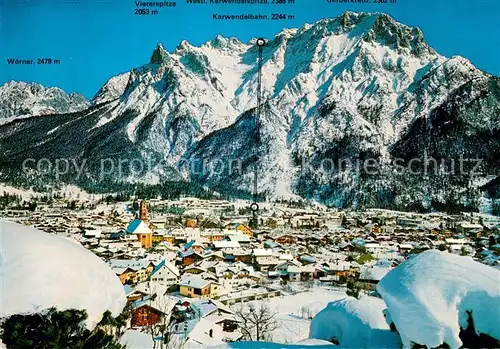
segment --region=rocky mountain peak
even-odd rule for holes
[[[244,45],[241,41],[234,37],[226,37],[220,34],[218,34],[215,38],[206,43],[212,47],[218,49],[239,49],[243,47]]]
[[[74,112],[82,110],[88,107],[89,103],[83,95],[76,93],[68,93],[57,87],[46,87],[40,84],[32,82],[30,83],[18,81],[9,81],[0,87],[0,118],[13,117],[24,115],[42,115]]]
[[[435,148],[433,154],[446,157],[450,148],[480,150],[484,146],[487,153],[498,154],[498,80],[475,69],[469,61],[458,56],[447,60],[428,47],[420,28],[403,25],[386,14],[346,12],[336,18],[326,19],[294,29],[284,29],[268,42],[263,52],[264,61],[262,87],[265,100],[261,117],[262,157],[258,164],[261,181],[258,191],[311,197],[340,206],[358,205],[362,193],[377,191],[372,187],[378,185],[382,192],[380,200],[389,207],[416,195],[410,192],[400,194],[391,189],[402,185],[406,179],[387,175],[382,182],[361,176],[299,169],[303,159],[320,165],[324,160],[375,158],[387,161],[392,155],[404,159],[422,155],[426,145],[418,140],[429,136],[424,120],[432,120]],[[183,40],[172,54],[159,45],[154,49],[150,63],[109,79],[93,101],[103,106],[83,113],[77,124],[68,124],[65,116],[0,126],[0,143],[21,159],[34,153],[43,156],[51,153],[68,152],[72,155],[91,154],[93,158],[105,158],[112,154],[124,157],[152,155],[164,161],[149,173],[167,181],[170,167],[183,171],[187,179],[206,185],[248,190],[255,145],[252,136],[257,86],[257,51],[254,40],[243,44],[237,39],[219,35],[197,48]],[[201,176],[180,165],[181,161],[196,163],[201,159],[209,164],[234,160],[241,161],[244,173],[233,176],[227,173],[208,173]],[[415,177],[413,186],[404,184],[404,189],[420,191],[420,178]],[[486,122],[484,117],[472,123],[473,115],[493,115]],[[439,198],[439,193],[422,193],[426,197]],[[22,137],[23,130],[34,133],[31,137]],[[492,136],[483,141],[485,129]],[[49,131],[53,141],[45,142]],[[462,139],[462,143],[455,145],[455,139]]]
[[[186,53],[192,51],[192,50],[194,47],[186,40],[182,40],[175,49],[174,52],[175,55],[177,55],[181,56]]]
[[[341,15],[334,19],[334,21],[338,22],[341,27],[345,29],[351,29],[352,27],[357,25],[364,19],[368,16],[368,14],[363,12],[358,13],[350,11],[345,11],[345,12],[341,14]]]
[[[160,64],[167,63],[169,62],[171,58],[169,53],[165,50],[161,43],[158,43],[154,50],[150,59],[150,63],[153,64]]]
[[[409,27],[398,22],[393,18],[387,14],[377,13],[372,26],[365,36],[363,40],[371,42],[375,41],[399,51],[408,51],[415,56],[423,56],[427,54],[435,54],[435,51],[429,47],[424,38],[422,31],[417,27]]]

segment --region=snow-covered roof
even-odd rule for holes
[[[236,234],[234,235],[230,235],[229,238],[231,241],[246,242],[250,242],[251,240],[250,236],[242,234]]]
[[[464,229],[481,229],[484,227],[481,224],[465,222],[463,222],[459,224],[460,227]]]
[[[273,255],[273,251],[269,249],[254,249],[253,252],[254,256],[258,257],[271,256]]]
[[[112,259],[108,261],[108,263],[113,269],[118,268],[129,268],[135,271],[139,270],[144,269],[154,262],[150,261],[152,260],[144,259],[135,260],[125,259]]]
[[[288,272],[291,273],[300,273],[302,272],[302,268],[301,266],[289,265],[287,269]]]
[[[110,310],[115,317],[119,314],[127,302],[122,284],[107,264],[98,257],[78,244],[57,236],[44,233],[33,228],[4,221],[0,221],[0,276],[2,291],[1,298],[0,317],[6,317],[14,314],[38,312],[53,307],[60,309],[84,309],[88,312],[87,327],[92,328],[97,324],[106,310]]]
[[[171,314],[172,310],[177,304],[179,300],[178,298],[167,294],[163,294],[162,292],[156,292],[156,297],[146,297],[131,304],[133,309],[139,308],[146,305],[159,311],[165,314]]]
[[[227,314],[235,314],[230,308],[219,301],[210,299],[198,299],[191,301],[191,305],[197,316],[205,317],[216,312],[219,313],[219,312]]]
[[[178,268],[170,262],[164,259],[157,265],[153,271],[152,270],[151,276],[155,275],[157,272],[163,268],[166,268],[171,271],[174,275],[178,277],[180,276],[180,272]]]
[[[200,289],[206,286],[212,282],[213,281],[203,279],[203,278],[197,275],[187,275],[183,277],[179,283],[180,286],[186,286],[195,288]]]
[[[239,248],[240,246],[239,242],[237,241],[232,241],[222,240],[220,241],[214,241],[213,243],[215,248]]]
[[[188,348],[199,347],[204,347],[220,345],[225,344],[224,340],[224,333],[222,327],[214,323],[203,318],[201,318],[195,325],[191,330],[188,335],[185,346]]]
[[[280,260],[292,260],[294,259],[293,255],[289,254],[280,254],[279,257]]]
[[[445,239],[445,240],[447,244],[465,244],[469,242],[465,239],[460,239],[450,238]]]
[[[152,233],[151,229],[141,220],[137,219],[135,219],[131,222],[130,222],[126,229],[127,232],[131,234],[145,234]]]

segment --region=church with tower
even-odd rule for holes
[[[129,234],[135,234],[140,242],[142,247],[147,249],[152,247],[152,232],[149,226],[147,203],[145,200],[141,200],[138,211],[134,220],[127,225],[126,232]]]
[[[148,224],[148,217],[147,204],[145,200],[141,200],[140,204],[139,205],[138,218],[145,223]]]

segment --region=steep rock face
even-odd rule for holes
[[[483,160],[481,169],[491,173],[498,169],[500,164],[499,159],[493,154],[498,154],[499,149],[500,129],[499,121],[500,109],[500,79],[483,74],[472,68],[466,74],[458,69],[465,67],[459,63],[451,60],[444,63],[456,66],[456,71],[445,75],[447,80],[460,79],[463,83],[455,85],[451,92],[427,114],[420,114],[413,122],[407,133],[392,146],[391,151],[393,155],[405,157],[421,154],[425,151],[434,158],[439,159],[453,158],[458,159],[461,155],[465,158],[476,159],[479,154]],[[436,72],[432,72],[421,85],[426,85],[428,79],[432,79],[443,71],[440,66]],[[416,98],[421,98],[419,94],[427,94],[426,86],[421,86]]]
[[[82,95],[75,93],[68,94],[62,90],[56,87],[52,87],[48,88],[36,83],[30,83],[11,81],[0,86],[0,119],[7,118],[11,118],[20,116],[39,115],[76,112],[87,108],[89,103]]]
[[[260,142],[256,142],[255,113],[257,89],[258,50],[253,39],[248,45],[236,39],[219,36],[197,48],[183,40],[173,52],[168,52],[159,44],[154,50],[148,64],[111,78],[96,94],[89,109],[70,117],[64,114],[41,118],[28,118],[0,127],[0,143],[6,151],[2,161],[17,162],[29,155],[56,157],[66,154],[80,158],[87,157],[96,166],[101,159],[154,159],[143,174],[131,178],[128,173],[121,180],[139,180],[183,178],[214,185],[249,191],[256,160],[259,180],[258,191],[269,196],[290,196],[298,194],[341,206],[372,205],[391,205],[411,200],[429,201],[441,196],[432,186],[447,190],[442,184],[430,183],[425,189],[420,183],[423,177],[394,173],[394,159],[407,163],[414,157],[433,156],[450,159],[463,154],[485,158],[484,174],[496,174],[499,167],[495,155],[498,150],[499,104],[498,79],[478,70],[466,59],[460,57],[444,58],[427,45],[419,28],[408,27],[381,13],[357,13],[347,12],[336,18],[323,20],[294,29],[285,29],[267,42],[263,52],[262,83],[263,106],[260,124]],[[368,161],[375,161],[378,173],[374,175],[358,170]],[[28,138],[19,137],[30,131]]]
[[[422,42],[422,32],[417,28],[409,28],[398,23],[388,16],[381,14],[357,14],[348,12],[337,18],[323,20],[296,30],[285,30],[268,43],[264,52],[263,77],[263,95],[268,101],[263,110],[262,121],[262,138],[267,138],[259,152],[259,189],[270,194],[286,195],[295,192],[308,196],[316,196],[318,187],[324,186],[332,173],[322,174],[316,165],[325,160],[337,160],[345,157],[354,158],[362,154],[373,156],[387,155],[387,148],[412,120],[396,117],[395,113],[410,86],[419,80],[423,71],[446,60]],[[201,141],[194,154],[195,158],[206,152],[205,160],[228,163],[228,159],[237,159],[242,163],[252,162],[254,151],[245,146],[246,152],[239,152],[233,156],[224,152],[219,156],[204,148],[208,142]],[[383,23],[390,23],[391,31],[398,34],[396,39],[380,30]],[[226,182],[226,177],[209,173],[202,178]],[[236,138],[235,144],[242,143],[241,137],[251,138],[252,131],[248,130]],[[233,176],[228,179],[236,178],[235,186],[249,184],[248,179],[241,182],[241,177]],[[215,136],[224,139],[226,145],[234,139],[218,132]],[[255,84],[254,79],[246,82],[242,85]],[[239,131],[241,125],[237,123],[233,126]],[[252,54],[250,49],[245,56]]]
[[[175,163],[197,141],[207,134],[230,124],[238,113],[229,103],[231,94],[220,70],[224,65],[223,61],[214,63],[207,56],[212,55],[221,60],[225,57],[236,62],[237,50],[217,49],[209,42],[201,48],[194,48],[184,40],[173,53],[168,53],[160,44],[155,48],[149,64],[112,78],[106,83],[93,100],[94,104],[110,102],[114,105],[111,113],[97,122],[94,128],[99,128],[120,118],[126,112],[133,112],[136,116],[125,125],[127,139],[142,148],[144,152],[152,151],[163,153],[166,163]],[[236,42],[232,42],[241,49],[246,45]]]

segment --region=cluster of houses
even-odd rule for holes
[[[13,210],[1,212],[4,217],[53,233],[69,235],[107,262],[124,286],[130,312],[130,327],[147,332],[160,328],[168,329],[169,342],[194,344],[201,346],[216,345],[241,339],[242,333],[233,307],[252,301],[285,296],[292,285],[300,284],[309,287],[343,285],[350,278],[355,278],[364,288],[371,290],[392,268],[421,251],[435,249],[468,256],[500,269],[500,218],[473,214],[458,215],[405,213],[385,210],[346,211],[312,208],[293,209],[283,204],[271,204],[263,211],[258,228],[252,229],[249,224],[250,213],[240,210],[231,202],[184,198],[174,202],[168,202],[169,210],[159,213],[151,208],[168,203],[159,201],[141,201],[133,210],[130,204],[110,204],[105,210],[73,210],[63,209],[25,213]]]

